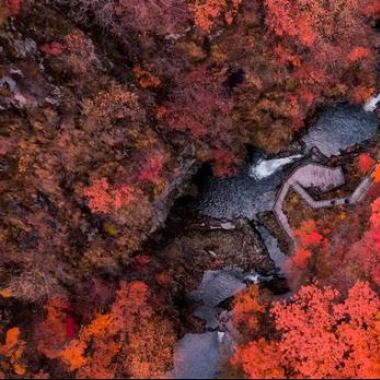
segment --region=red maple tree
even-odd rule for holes
[[[83,193],[89,200],[89,206],[93,212],[98,212],[107,213],[116,212],[122,207],[127,205],[132,202],[136,199],[133,188],[127,185],[115,186],[111,186],[108,182],[106,178],[102,178],[94,181],[92,186],[84,189]]]

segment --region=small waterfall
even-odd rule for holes
[[[372,97],[364,103],[363,108],[366,112],[374,112],[377,108],[379,106],[380,100],[380,93],[375,96]]]
[[[250,168],[249,172],[249,176],[257,180],[261,180],[262,179],[270,176],[282,167],[286,165],[290,164],[302,158],[304,156],[300,154],[291,156],[288,157],[275,159],[265,160],[261,160]]]

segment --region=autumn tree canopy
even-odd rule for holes
[[[61,298],[49,300],[46,306],[46,319],[38,324],[35,331],[35,337],[38,351],[50,359],[58,359],[64,364],[68,373],[73,371],[78,379],[90,379],[95,377],[109,379],[120,377],[135,378],[163,378],[166,372],[170,369],[172,358],[172,349],[174,342],[174,333],[170,322],[160,316],[149,303],[149,287],[140,281],[129,284],[122,282],[109,312],[97,314],[89,324],[82,326],[77,332],[67,323],[70,318],[70,309],[67,302]]]
[[[346,297],[333,288],[314,285],[303,286],[298,293],[286,302],[274,302],[265,318],[270,318],[273,325],[273,333],[256,325],[256,321],[252,324],[251,319],[257,318],[256,314],[249,316],[245,324],[251,327],[244,331],[252,339],[238,348],[232,360],[233,364],[243,368],[247,378],[349,378],[377,378],[380,374],[378,356],[380,347],[379,322],[380,299],[367,282],[358,281],[348,292]],[[239,304],[258,302],[251,299],[252,293],[240,297],[237,302]]]
[[[380,17],[379,0],[81,0],[63,1],[27,0],[0,0],[0,377],[141,378],[163,377],[172,365],[172,350],[175,339],[181,336],[176,296],[185,289],[186,268],[175,276],[171,261],[148,252],[160,233],[178,196],[196,193],[194,188],[187,187],[195,173],[206,163],[220,177],[233,175],[244,161],[248,145],[272,154],[294,149],[290,144],[323,107],[341,102],[361,103],[376,91],[379,36],[374,26]],[[275,377],[336,376],[338,367],[346,377],[379,376],[374,356],[377,351],[379,265],[380,208],[377,194],[360,214],[341,221],[338,233],[321,220],[304,220],[296,229],[301,242],[287,269],[299,294],[285,303],[273,304],[269,296],[264,303],[252,289],[235,306],[235,324],[245,333],[250,340],[241,344],[233,360],[249,376]],[[365,175],[373,164],[370,154],[359,156],[360,175]],[[375,182],[380,180],[380,165],[371,174]],[[311,344],[322,346],[321,351],[311,350]]]
[[[245,339],[241,342],[231,362],[235,366],[242,369],[248,378],[378,378],[380,369],[378,362],[380,335],[379,327],[380,307],[379,289],[380,283],[379,278],[380,269],[378,253],[379,249],[379,188],[376,170],[372,172],[374,183],[368,195],[367,203],[360,205],[342,218],[335,218],[339,221],[335,224],[317,218],[304,221],[295,232],[298,242],[294,253],[287,259],[285,270],[293,291],[292,296],[284,296],[282,301],[276,301],[274,297],[266,295],[256,287],[250,287],[236,298],[233,311],[234,323]],[[358,157],[359,168],[368,174],[369,161],[374,165],[374,161],[369,155],[362,155]]]

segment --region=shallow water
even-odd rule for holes
[[[210,217],[230,220],[242,217],[251,220],[255,220],[258,213],[272,210],[274,205],[277,193],[284,176],[288,171],[289,166],[280,169],[270,176],[263,179],[254,179],[249,176],[253,163],[249,163],[243,168],[239,176],[227,178],[208,177],[201,186],[200,197],[199,213]],[[315,145],[326,157],[340,154],[343,150],[372,138],[376,133],[378,126],[378,120],[375,112],[365,112],[362,107],[345,104],[342,104],[328,108],[302,138],[307,152]],[[263,155],[254,158],[258,162]]]
[[[378,120],[375,112],[367,112],[360,106],[354,106],[347,104],[341,104],[329,108],[324,111],[315,125],[311,127],[302,139],[305,145],[308,150],[315,146],[326,156],[330,157],[334,155],[338,155],[347,148],[363,142],[374,137],[378,127]]]
[[[242,269],[237,268],[233,269],[225,269],[205,272],[200,287],[187,295],[189,302],[200,304],[194,311],[193,315],[205,321],[207,328],[216,329],[219,324],[216,307],[222,302],[230,298],[238,292],[246,288],[246,286],[243,281],[245,276]]]
[[[259,180],[249,177],[249,165],[243,169],[241,174],[235,177],[220,179],[222,178],[209,177],[203,185],[201,191],[199,211],[200,214],[215,218],[232,220],[236,218],[243,217],[253,221],[258,213],[272,210],[274,206],[277,190],[281,183],[282,176],[281,175],[282,171],[280,170],[269,177]]]

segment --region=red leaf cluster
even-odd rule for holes
[[[58,42],[54,41],[55,42],[48,43],[41,46],[40,49],[42,52],[48,55],[54,56],[58,56],[62,54],[64,50],[64,48],[62,44]]]
[[[220,89],[218,85],[221,78],[208,69],[204,66],[200,66],[195,70],[188,73],[179,78],[177,86],[173,91],[171,95],[171,101],[165,104],[167,112],[164,116],[164,127],[170,130],[180,131],[186,133],[193,142],[199,146],[200,150],[199,155],[203,154],[205,159],[209,159],[213,165],[214,173],[218,175],[227,175],[232,173],[234,165],[239,161],[234,150],[234,142],[237,137],[237,128],[234,124],[232,118],[232,101]]]
[[[23,2],[25,0],[7,0],[8,2],[8,8],[12,16],[17,16],[20,12],[22,8]]]
[[[144,254],[138,254],[134,259],[135,263],[136,263],[141,266],[144,266],[150,263],[151,262],[151,258],[148,256]]]
[[[83,195],[89,198],[89,206],[93,212],[97,212],[108,213],[116,212],[123,207],[128,205],[136,199],[135,192],[133,188],[127,185],[115,186],[111,186],[108,182],[106,178],[102,178],[94,181],[92,186],[88,188],[83,190]]]
[[[358,157],[359,165],[360,170],[362,175],[365,175],[375,164],[376,163],[374,159],[369,155],[365,153],[361,153]]]
[[[165,162],[165,158],[161,155],[156,154],[158,155],[148,155],[146,158],[142,168],[138,177],[139,181],[145,181],[154,183],[158,181],[160,178],[160,173],[163,168]]]

